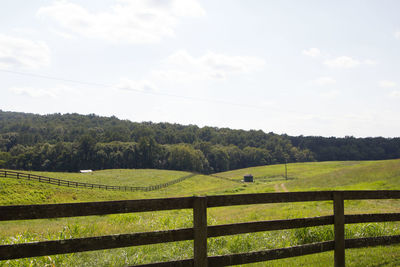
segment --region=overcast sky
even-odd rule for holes
[[[17,111],[43,114],[56,113],[92,113],[137,121],[167,122],[247,129],[260,129],[264,131],[293,135],[354,136],[359,137],[374,136],[399,137],[400,126],[400,1],[302,1],[164,0],[139,1],[117,0],[88,1],[2,0],[0,12],[0,108],[4,111]]]

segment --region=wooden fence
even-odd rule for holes
[[[197,174],[193,173],[165,183],[144,187],[120,186],[108,185],[87,183],[81,182],[72,181],[61,179],[42,176],[26,173],[4,170],[0,170],[0,177],[20,179],[37,181],[42,183],[46,183],[55,185],[79,188],[98,189],[112,190],[127,191],[149,191],[158,190],[183,181],[196,175]]]
[[[400,221],[400,213],[344,215],[344,200],[389,199],[400,199],[400,189],[390,191],[326,191],[270,193],[208,196],[138,200],[79,203],[32,205],[0,206],[0,221],[54,218],[154,211],[182,209],[193,209],[193,228],[178,229],[162,231],[112,235],[51,241],[46,241],[7,245],[0,245],[0,260],[5,260],[68,253],[117,248],[189,240],[194,240],[194,258],[176,261],[146,264],[141,266],[222,266],[243,264],[292,257],[334,250],[334,266],[345,266],[345,249],[396,244],[400,243],[400,235],[350,239],[345,239],[344,232],[345,224],[377,222]],[[334,240],[289,247],[230,255],[212,256],[207,256],[207,238],[255,232],[298,228],[327,225],[334,225]],[[207,208],[227,206],[272,203],[318,201],[328,201],[333,199],[333,215],[308,218],[252,222],[207,226]]]

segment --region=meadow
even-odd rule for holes
[[[284,165],[274,165],[248,168],[210,175],[196,175],[182,182],[160,190],[145,192],[126,192],[95,189],[78,189],[0,177],[0,205],[58,203],[170,197],[185,196],[290,191],[333,190],[362,190],[400,189],[400,160],[387,160],[385,161],[357,161],[298,163],[288,164],[288,176],[286,180]],[[8,244],[42,240],[61,239],[192,227],[192,210],[172,211],[54,219],[4,222],[0,222],[0,244]],[[6,261],[0,261],[0,266],[121,266],[188,258],[193,256],[192,241],[179,242],[128,248],[41,257]],[[307,228],[256,233],[208,239],[209,255],[216,255],[251,251],[288,246],[333,239],[333,230],[331,226]],[[253,205],[232,207],[214,208],[208,210],[208,224],[212,225],[262,220],[285,219],[328,215],[332,214],[332,201],[321,202]],[[74,181],[112,185],[141,186],[153,185],[170,181],[188,175],[188,172],[157,170],[104,170],[81,174],[77,173],[33,172],[35,174]],[[346,250],[346,262],[348,266],[400,266],[400,245],[394,246]],[[400,212],[400,200],[367,200],[365,201],[345,201],[345,214],[392,212]],[[346,238],[400,234],[400,223],[369,223],[346,226]],[[250,266],[333,266],[333,251],[313,255],[249,265]],[[243,175],[251,172],[255,179],[255,183],[241,183]]]

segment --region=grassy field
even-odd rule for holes
[[[299,191],[341,189],[400,189],[400,160],[382,161],[301,163],[288,164],[288,180],[284,178],[285,169],[284,165],[263,166],[215,174],[226,179],[202,175],[197,175],[182,182],[157,191],[145,192],[125,192],[61,187],[30,181],[23,181],[7,178],[0,178],[0,205],[75,202],[149,198],[203,195],[289,191]],[[181,228],[192,226],[192,214],[190,210],[172,211],[54,219],[6,222],[0,223],[0,244],[7,244],[41,240],[58,239]],[[193,257],[192,241],[175,243],[52,256],[8,261],[0,261],[0,266],[120,266]],[[271,248],[285,247],[293,245],[332,239],[334,230],[329,226],[248,234],[209,239],[209,254],[213,255],[252,251]],[[256,205],[218,208],[208,209],[208,219],[210,225],[261,220],[282,219],[328,215],[332,214],[332,201],[322,202]],[[68,173],[33,172],[36,174],[75,181],[113,185],[146,186],[162,183],[188,175],[187,172],[156,170],[104,170],[86,174]],[[370,248],[346,250],[346,261],[348,266],[400,266],[400,246]],[[346,214],[386,212],[400,212],[400,201],[395,200],[375,201],[346,201],[345,210]],[[346,226],[346,237],[355,237],[400,234],[400,223],[376,223]],[[333,252],[319,254],[250,265],[248,266],[333,266]],[[243,184],[228,179],[240,181],[247,172],[253,174],[256,182]]]

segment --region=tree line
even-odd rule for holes
[[[240,148],[234,145],[225,146],[213,144],[209,142],[200,142],[193,145],[184,143],[174,144],[159,144],[151,137],[143,137],[137,142],[125,142],[115,141],[107,143],[100,143],[90,136],[84,136],[77,142],[57,142],[56,144],[40,143],[33,146],[15,145],[7,152],[0,152],[0,163],[5,167],[13,169],[48,171],[76,171],[82,169],[141,168],[152,168],[178,170],[192,171],[204,173],[209,173],[225,171],[233,169],[277,163],[275,154],[266,149],[251,147]],[[305,157],[312,156],[291,146],[290,155],[294,157],[291,161],[298,161],[302,156],[304,161],[313,159]]]
[[[16,169],[56,171],[76,171],[80,169],[141,168],[155,168],[193,171],[207,173],[217,172],[247,167],[288,162],[297,162],[331,160],[356,160],[400,158],[400,138],[356,138],[352,137],[340,138],[311,137],[280,135],[271,132],[267,133],[260,130],[235,130],[227,128],[203,127],[167,123],[133,122],[112,117],[103,117],[95,115],[63,114],[37,115],[28,113],[8,112],[0,111],[0,167]]]

